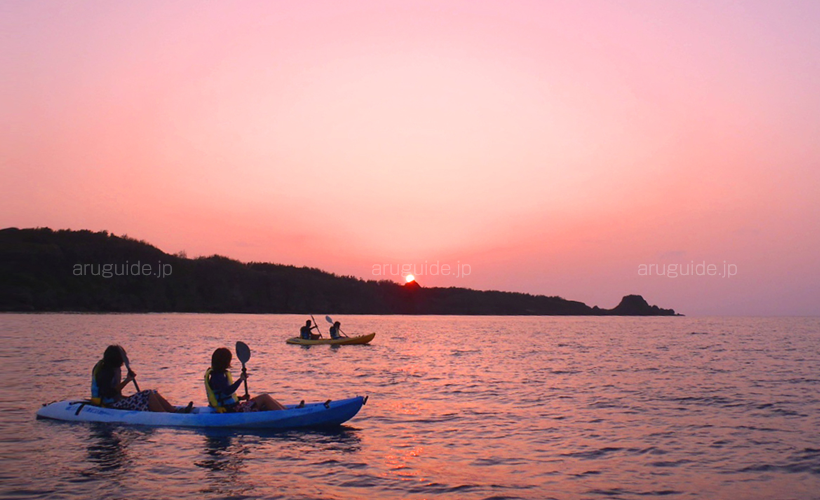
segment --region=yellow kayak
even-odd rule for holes
[[[370,342],[375,337],[375,333],[351,337],[344,337],[337,339],[324,338],[313,340],[302,339],[301,337],[295,337],[287,339],[285,343],[300,345],[321,345],[325,344],[336,345],[343,345],[366,344]]]

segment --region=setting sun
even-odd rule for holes
[[[414,275],[410,274],[409,273],[406,277],[406,282],[409,283],[415,280],[415,279]]]

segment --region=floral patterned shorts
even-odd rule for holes
[[[256,403],[252,400],[248,401],[243,401],[236,404],[229,412],[235,413],[250,412],[258,411],[256,408]]]
[[[149,396],[156,391],[150,390],[145,390],[120,400],[110,405],[109,407],[115,409],[138,411],[149,411]]]

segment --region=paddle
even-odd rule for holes
[[[132,371],[130,366],[130,362],[124,349],[120,346],[118,346],[125,366],[127,370],[129,373]],[[134,377],[134,379],[132,379],[134,385],[137,392],[140,392],[140,390],[137,382]]]
[[[311,316],[313,323],[316,327],[318,334],[319,332],[320,338],[323,338],[321,330],[319,328],[318,324],[312,314],[309,316]]]
[[[247,372],[245,364],[251,358],[251,353],[249,347],[244,342],[238,341],[236,343],[236,353],[237,357],[242,364],[242,373],[247,377]],[[244,381],[245,399],[248,400],[250,399],[248,389],[247,378],[245,378]]]
[[[334,322],[331,317],[330,318],[327,314],[325,318],[328,323],[333,324],[334,324]],[[349,338],[346,333],[344,333],[341,329],[341,327],[339,327],[339,331],[345,336],[343,337]]]

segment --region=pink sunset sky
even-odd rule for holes
[[[363,278],[404,280],[402,276],[374,276],[374,266],[429,263],[468,264],[469,276],[417,276],[422,286],[453,286],[555,295],[613,308],[624,294],[641,293],[649,302],[693,315],[820,315],[820,2],[723,1],[527,2],[48,2],[4,1],[0,6],[0,226],[104,230],[145,240],[170,253],[185,251],[189,257],[218,253],[237,259],[310,266]],[[641,276],[640,265],[705,264],[737,266],[733,276]]]

